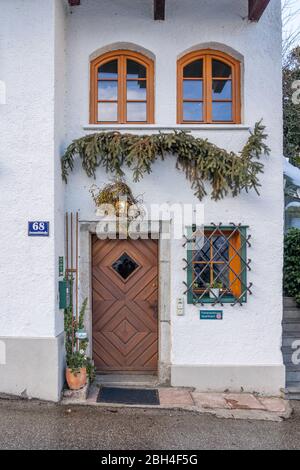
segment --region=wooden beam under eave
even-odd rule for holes
[[[154,0],[154,20],[165,20],[165,0]]]
[[[258,22],[263,14],[265,10],[270,2],[270,0],[248,0],[249,6],[249,12],[248,16],[250,21],[254,21]]]

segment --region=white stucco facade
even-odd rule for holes
[[[64,255],[64,211],[80,211],[80,221],[95,221],[95,208],[88,189],[94,182],[85,175],[77,162],[66,186],[61,180],[59,157],[72,140],[97,130],[97,126],[89,127],[89,64],[91,59],[105,51],[119,49],[142,51],[155,59],[155,124],[147,126],[121,126],[128,132],[149,133],[176,128],[176,65],[178,58],[188,51],[209,48],[227,52],[242,61],[242,124],[227,126],[193,126],[193,133],[229,150],[239,151],[243,147],[254,124],[262,118],[266,126],[271,155],[264,159],[265,171],[260,177],[261,184],[260,197],[253,192],[215,202],[208,197],[203,201],[205,224],[233,222],[248,226],[252,237],[248,255],[252,261],[248,279],[253,285],[253,294],[243,306],[223,305],[223,321],[199,321],[200,306],[185,305],[185,316],[176,316],[176,299],[183,296],[185,276],[182,260],[186,252],[181,240],[171,240],[170,273],[170,379],[172,384],[195,386],[203,390],[243,389],[278,395],[284,386],[284,370],[281,353],[283,210],[281,65],[281,19],[280,0],[272,1],[258,24],[247,21],[247,1],[217,0],[200,2],[196,0],[172,0],[172,8],[167,8],[165,21],[153,21],[152,1],[110,0],[82,0],[80,6],[72,9],[63,0],[0,0],[1,17],[0,36],[0,80],[6,84],[6,104],[0,104],[1,166],[0,284],[1,288],[0,339],[7,344],[6,365],[0,360],[0,392],[20,394],[26,388],[28,395],[57,401],[61,392],[63,361],[62,335],[63,329],[63,314],[58,307],[58,257]],[[183,173],[175,169],[175,160],[171,157],[154,165],[153,172],[138,183],[132,183],[131,172],[126,170],[126,179],[135,194],[143,194],[145,203],[198,203]],[[30,364],[33,355],[23,343],[33,339],[50,346],[52,358],[45,354],[45,361],[52,362],[53,384],[47,389],[38,388],[33,369],[29,378],[12,375],[9,364],[15,362],[10,342],[16,340],[16,353]],[[28,220],[50,220],[50,238],[31,238],[26,235]],[[95,182],[101,186],[111,177],[99,168]],[[81,286],[81,297],[88,295]],[[36,370],[45,366],[38,363]]]
[[[59,159],[62,150],[63,114],[58,108],[63,105],[60,90],[65,94],[62,78],[64,74],[64,60],[60,60],[64,31],[64,12],[61,2],[31,0],[27,2],[18,1],[1,1],[0,5],[2,21],[0,30],[1,54],[1,78],[6,86],[6,104],[0,106],[1,139],[2,143],[1,155],[3,183],[0,207],[1,219],[1,296],[2,302],[0,335],[6,344],[6,364],[1,366],[1,392],[19,394],[25,391],[26,395],[55,400],[59,400],[62,383],[61,357],[63,350],[60,336],[63,331],[62,313],[58,308],[58,282],[57,259],[58,253],[63,254],[64,247],[63,232],[63,198]],[[27,236],[27,222],[35,219],[50,221],[50,238],[31,238]],[[52,379],[48,388],[44,385],[38,372],[47,367]],[[61,32],[60,21],[63,21],[63,27]]]

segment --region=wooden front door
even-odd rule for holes
[[[158,242],[151,240],[100,240],[94,235],[92,242],[93,320],[93,357],[97,372],[139,373],[152,374],[157,372],[158,356]]]

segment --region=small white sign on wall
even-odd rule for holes
[[[177,298],[176,309],[177,316],[183,316],[184,314],[184,299],[182,298]]]

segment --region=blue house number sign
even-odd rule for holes
[[[42,237],[40,236],[48,237],[49,235],[49,222],[45,221],[30,221],[32,222],[28,222],[28,236],[37,236]]]

